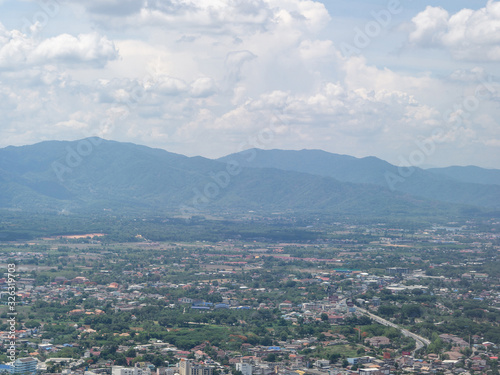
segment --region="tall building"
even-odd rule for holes
[[[190,375],[190,362],[189,360],[181,359],[181,360],[179,363],[179,374],[182,375]]]
[[[34,358],[29,357],[27,358],[21,358],[17,359],[9,365],[11,365],[10,373],[14,374],[36,374],[37,370],[38,361]]]
[[[252,375],[252,365],[248,363],[236,363],[236,369],[237,371],[241,371],[243,375]]]
[[[190,360],[184,360],[184,359],[179,362],[179,374],[182,375],[213,375],[213,367],[206,366],[195,364]]]

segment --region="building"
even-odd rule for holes
[[[0,364],[0,373],[11,373],[12,371],[12,366],[3,364]]]
[[[142,369],[138,367],[129,367],[117,366],[113,366],[112,369],[112,375],[151,375],[151,372],[149,368]]]
[[[370,363],[376,358],[368,356],[362,356],[364,357],[359,357],[347,358],[348,363],[351,365],[358,365],[363,364]]]
[[[392,343],[391,342],[389,338],[382,336],[378,336],[374,337],[365,339],[365,342],[369,344],[378,348],[388,346]]]
[[[314,362],[314,366],[317,368],[322,369],[329,369],[330,367],[330,361],[328,360],[318,360]]]
[[[190,362],[189,360],[181,359],[179,363],[178,362],[179,370],[179,374],[182,375],[190,375]]]
[[[410,273],[410,269],[409,268],[399,267],[389,267],[391,268],[386,268],[386,273],[390,275],[403,274],[408,274]]]
[[[175,370],[174,368],[164,367],[158,367],[156,370],[156,375],[173,375],[175,374]]]
[[[459,337],[455,335],[449,334],[442,334],[438,336],[445,342],[450,343],[455,346],[464,347],[469,347],[469,345],[466,341]]]
[[[34,358],[29,357],[27,358],[20,358],[11,363],[10,364],[11,367],[10,372],[14,374],[36,374],[37,370],[38,361]]]
[[[290,302],[284,302],[279,304],[279,310],[291,310],[293,308],[293,304]]]
[[[206,366],[195,364],[190,360],[186,360],[182,359],[179,363],[179,374],[182,375],[213,375],[213,367]],[[116,374],[118,375],[129,375],[127,374]]]
[[[248,363],[236,363],[236,369],[237,371],[241,371],[243,375],[252,375],[252,365]]]
[[[390,373],[390,369],[388,368],[360,368],[358,372],[359,374],[360,375],[389,375]]]

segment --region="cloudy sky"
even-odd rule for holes
[[[49,139],[74,140],[96,135],[108,139],[138,143],[192,156],[218,157],[252,147],[290,149],[313,148],[360,157],[374,155],[395,164],[411,164],[423,166],[474,165],[500,169],[500,1],[472,0],[324,0],[42,0],[38,1],[0,0],[0,147],[30,144]]]

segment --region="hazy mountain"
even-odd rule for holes
[[[302,150],[298,151],[282,150],[269,150],[251,149],[221,158],[220,161],[235,161],[246,167],[261,168],[278,168],[283,170],[307,173],[315,175],[331,177],[344,182],[372,184],[387,188],[392,191],[397,191],[428,199],[454,203],[469,204],[486,207],[500,208],[500,187],[480,183],[471,183],[472,178],[455,179],[453,175],[434,171],[428,171],[418,168],[400,168],[375,157],[356,158],[351,156],[334,154],[319,150]],[[485,178],[477,178],[478,182],[487,182],[485,170],[480,170],[485,173],[477,173]],[[492,172],[490,182],[496,174]]]
[[[438,168],[431,168],[426,170],[435,174],[448,177],[458,181],[472,183],[495,185],[500,185],[500,169],[486,169],[474,166],[450,166],[452,167]]]
[[[163,203],[188,198],[190,193],[185,187],[200,181],[203,177],[202,171],[215,163],[211,160],[200,158],[192,158],[155,149],[128,143],[122,143],[97,139],[71,142],[50,141],[24,147],[9,147],[0,150],[0,173],[4,170],[4,183],[10,183],[11,188],[15,184],[31,191],[32,199],[43,207],[46,200],[52,198],[54,203],[60,206],[65,204],[71,207],[127,205],[140,207],[157,199]],[[22,200],[25,194],[19,194]]]
[[[189,157],[133,144],[95,139],[88,139],[72,142],[55,141],[43,142],[35,145],[0,149],[0,208],[14,208],[26,210],[101,210],[107,208],[117,210],[130,209],[192,214],[210,212],[245,212],[251,209],[262,212],[281,211],[316,211],[365,214],[369,215],[426,214],[443,210],[456,209],[449,205],[431,201],[391,191],[384,186],[340,182],[333,178],[292,171],[264,168],[239,168],[235,165],[198,157]],[[380,162],[373,158],[372,162]]]

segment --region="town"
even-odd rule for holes
[[[500,282],[498,221],[454,223],[409,229],[382,224],[334,224],[328,227],[328,237],[294,242],[283,242],[232,238],[221,241],[163,242],[150,240],[138,232],[133,242],[110,241],[104,233],[47,237],[34,240],[5,242],[0,245],[0,262],[6,273],[1,280],[1,370],[12,373],[144,375],[198,375],[343,374],[383,375],[405,373],[432,374],[498,374],[498,355],[500,351]],[[15,285],[15,308],[8,302]],[[15,319],[14,341],[9,320]]]

